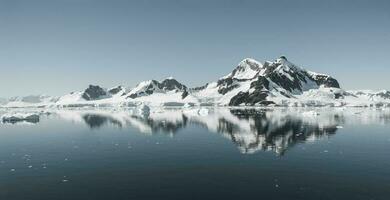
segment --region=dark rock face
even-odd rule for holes
[[[176,89],[181,91],[186,89],[188,88],[184,85],[178,82],[177,80],[173,79],[166,79],[160,83],[161,87],[163,90],[167,90],[171,91],[172,90],[176,90]]]
[[[230,106],[238,106],[243,104],[246,105],[254,105],[257,103],[264,105],[272,104],[274,103],[270,101],[266,101],[266,97],[268,96],[268,92],[256,91],[250,94],[248,93],[250,92],[241,92],[239,93],[230,100],[229,105]]]
[[[378,93],[375,95],[385,99],[390,99],[390,91],[385,91],[383,92]]]
[[[160,83],[160,82],[155,80],[151,80],[150,84],[143,90],[141,90],[136,93],[131,94],[126,98],[133,98],[133,99],[141,96],[150,95],[156,92],[177,91],[175,92],[183,91],[183,93],[187,92],[187,87],[184,85],[178,82],[177,80],[170,78],[171,79],[166,79]]]
[[[235,96],[233,97],[229,103],[229,106],[237,106],[242,104],[249,105],[253,105],[257,104],[264,105],[274,104],[275,103],[271,101],[267,101],[266,98],[269,94],[269,82],[266,77],[260,76],[259,76],[257,80],[251,83],[251,84],[250,88],[255,90],[251,93],[247,92],[240,92]]]
[[[208,85],[208,83],[202,86],[192,88],[188,89],[193,92],[199,91],[205,89]]]
[[[278,62],[265,62],[264,67],[266,68],[265,77],[269,78],[270,80],[281,87],[290,92],[297,91],[303,92],[302,91],[302,83],[306,84],[309,77],[304,71],[300,71],[297,67],[293,66],[289,67],[283,66],[282,63]],[[287,60],[285,56],[281,56],[280,59]],[[281,68],[281,67],[285,67],[286,68]]]
[[[113,95],[117,94],[118,93],[123,90],[122,86],[118,86],[118,87],[110,89],[108,92]]]
[[[289,63],[282,64],[287,60],[285,56],[280,56],[281,61],[269,62],[264,62],[264,66],[266,69],[265,76],[278,85],[290,92],[296,91],[303,92],[303,85],[308,83],[308,81],[313,81],[319,86],[331,87],[340,88],[340,86],[337,80],[327,75],[316,74],[316,75],[311,74],[307,71],[298,67],[293,64]]]
[[[305,79],[304,75],[297,73],[289,73],[289,74],[293,79],[291,80],[285,75],[277,73],[278,72],[273,72],[266,76],[272,80],[272,81],[280,86],[290,92],[292,92],[295,90],[301,91],[302,93],[301,82],[307,83]]]
[[[144,89],[146,90],[140,91],[137,93],[130,94],[127,98],[131,98],[134,99],[141,96],[150,95],[154,93],[154,91],[159,90],[163,89],[162,88],[161,84],[157,81],[156,80],[152,80],[150,84]]]
[[[102,88],[98,86],[90,85],[89,86],[84,92],[82,95],[82,99],[83,98],[86,100],[96,100],[102,98],[102,97],[107,95],[106,91]]]
[[[130,95],[126,98],[130,98],[134,99],[139,96],[136,94],[132,94]]]
[[[312,78],[318,85],[322,85],[326,87],[329,87],[340,88],[340,86],[337,80],[329,76],[325,75],[316,75],[316,76]]]
[[[265,77],[261,76],[259,77],[258,77],[257,81],[252,82],[250,88],[253,88],[257,90],[267,89],[268,91],[269,87],[269,82]]]
[[[152,84],[149,85],[145,91],[145,93],[149,95],[152,94],[153,94],[154,91],[162,89],[162,88],[161,84],[157,81],[156,80],[152,80]]]
[[[187,90],[185,90],[182,94],[182,99],[185,99],[189,94]]]
[[[232,98],[229,103],[229,106],[238,106],[242,104],[246,103],[249,97],[249,92],[240,92]]]
[[[237,80],[230,78],[225,78],[227,79],[222,79],[218,80],[217,85],[218,86],[219,86],[218,92],[223,95],[238,87],[240,85],[233,83]]]

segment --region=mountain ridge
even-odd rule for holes
[[[83,91],[74,92],[58,97],[51,97],[42,95],[12,98],[1,101],[2,107],[49,106],[81,106],[85,105],[100,106],[111,106],[115,105],[124,106],[146,104],[153,106],[184,106],[185,104],[194,105],[235,106],[349,106],[390,106],[390,92],[385,90],[380,92],[346,91],[342,89],[338,81],[330,75],[313,72],[292,63],[283,55],[273,61],[266,61],[262,63],[252,58],[246,58],[239,62],[231,72],[215,81],[207,83],[203,86],[191,88],[171,77],[166,78],[160,81],[154,80],[142,81],[131,89],[121,85],[107,89],[97,85],[90,85]]]

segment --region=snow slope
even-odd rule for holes
[[[231,72],[217,80],[200,87],[190,88],[170,77],[160,81],[154,80],[143,81],[132,88],[121,86],[106,89],[96,85],[91,85],[83,91],[74,92],[58,97],[52,97],[43,95],[11,98],[0,102],[0,107],[74,107],[93,106],[97,107],[112,106],[130,107],[144,104],[157,107],[180,107],[185,105],[212,106],[279,106],[294,107],[317,106],[339,107],[343,106],[358,107],[390,107],[390,91],[346,91],[342,89],[336,79],[328,75],[309,71],[290,62],[285,56],[281,57],[273,61],[266,61],[262,63],[250,58],[243,59]]]

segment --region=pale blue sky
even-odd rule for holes
[[[390,0],[369,1],[313,0],[248,1],[250,0],[222,1],[174,1],[140,0],[136,1],[48,0],[0,0],[0,96],[6,97],[18,95],[39,94],[59,95],[86,88],[88,84],[98,84],[105,87],[118,85],[133,86],[140,81],[150,79],[160,79],[171,76],[190,86],[198,86],[217,79],[231,71],[241,59],[251,57],[261,61],[274,59],[283,54],[291,61],[313,71],[327,73],[338,79],[342,86],[347,89],[390,89]]]

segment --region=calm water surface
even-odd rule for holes
[[[188,110],[165,110],[155,111],[148,115],[140,115],[130,110],[56,110],[46,114],[42,114],[39,121],[0,124],[0,199],[10,200],[97,199],[240,199],[246,198],[255,199],[390,199],[390,112],[368,109],[359,110],[351,109],[341,109],[337,110],[321,109],[315,111],[305,110],[263,110],[211,109],[207,111],[189,108]]]

